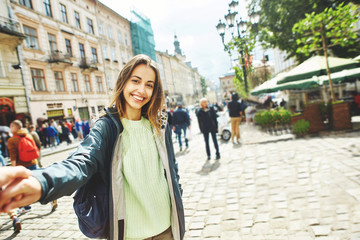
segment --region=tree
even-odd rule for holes
[[[201,91],[203,96],[205,97],[207,94],[207,88],[208,86],[204,77],[200,77],[201,85]]]
[[[232,39],[225,47],[225,48],[231,56],[232,51],[236,51],[239,59],[240,66],[234,66],[233,68],[235,71],[235,76],[233,80],[233,84],[236,90],[239,95],[245,98],[248,96],[249,88],[247,77],[252,70],[251,59],[252,58],[251,53],[254,48],[255,44],[255,35],[251,33],[245,34],[244,32],[241,36],[233,37]]]
[[[306,14],[306,18],[295,24],[292,29],[296,35],[296,43],[297,45],[296,52],[308,56],[314,53],[319,55],[324,53],[332,100],[335,100],[334,95],[328,62],[328,48],[337,45],[339,45],[343,47],[354,44],[357,38],[357,34],[353,31],[354,25],[358,20],[358,16],[356,14],[356,7],[351,4],[344,5],[342,2],[336,9],[331,8],[327,8],[322,12],[317,14],[313,12],[310,14]]]
[[[297,46],[295,36],[292,31],[293,25],[305,17],[305,14],[313,12],[318,13],[322,12],[327,8],[334,7],[341,2],[347,3],[352,2],[356,4],[360,4],[360,0],[344,0],[342,1],[330,0],[256,0],[251,0],[249,7],[249,14],[255,9],[260,8],[259,15],[260,13],[260,19],[258,25],[259,40],[268,42],[274,48],[276,47],[288,53],[288,58],[295,57],[300,62],[306,60],[307,56],[296,51]],[[360,51],[360,44],[356,44],[351,46],[341,48],[341,52],[335,45],[332,49],[337,56],[342,57],[356,57]]]

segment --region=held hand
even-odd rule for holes
[[[32,175],[32,172],[24,167],[22,166],[18,166],[16,167],[1,167],[0,170],[0,188],[3,188],[17,178],[27,178]]]
[[[39,200],[41,197],[42,190],[40,182],[34,177],[31,176],[27,178],[18,178],[10,183],[7,187],[0,192],[0,211],[5,213],[12,209],[28,205]]]

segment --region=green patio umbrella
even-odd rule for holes
[[[318,76],[327,75],[326,69],[325,58],[324,56],[315,56],[308,59],[299,65],[287,72],[285,76],[277,82],[279,84],[307,79],[311,79],[314,76]],[[333,57],[328,57],[330,72],[333,73],[341,71],[347,69],[351,69],[356,68],[359,64],[358,62],[350,59],[341,58]]]
[[[330,75],[333,83],[354,82],[355,80],[360,78],[360,66],[359,68],[349,69],[343,70],[339,72],[333,73]],[[326,75],[319,77],[319,82],[321,85],[325,84],[329,84],[328,76]]]

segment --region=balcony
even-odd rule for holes
[[[0,16],[0,42],[4,44],[6,44],[12,47],[15,47],[22,44],[23,40],[25,39],[25,35],[21,32],[19,27],[19,23],[12,19],[7,18],[3,17]]]
[[[91,60],[87,58],[83,58],[80,60],[79,67],[83,69],[83,71],[87,70],[92,71],[98,70],[97,64],[99,63],[95,60]]]
[[[61,64],[65,66],[67,65],[71,66],[73,64],[71,60],[71,55],[67,53],[65,54],[58,50],[57,50],[49,53],[47,61],[50,63]]]

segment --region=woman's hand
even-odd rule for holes
[[[5,213],[12,209],[25,206],[37,201],[41,198],[42,189],[39,181],[35,178],[31,176],[31,171],[22,169],[15,169],[19,167],[14,167],[11,169],[4,167],[6,169],[0,168],[0,182],[2,189],[0,192],[0,211]],[[6,181],[6,176],[9,177]],[[3,179],[5,176],[5,181]]]

